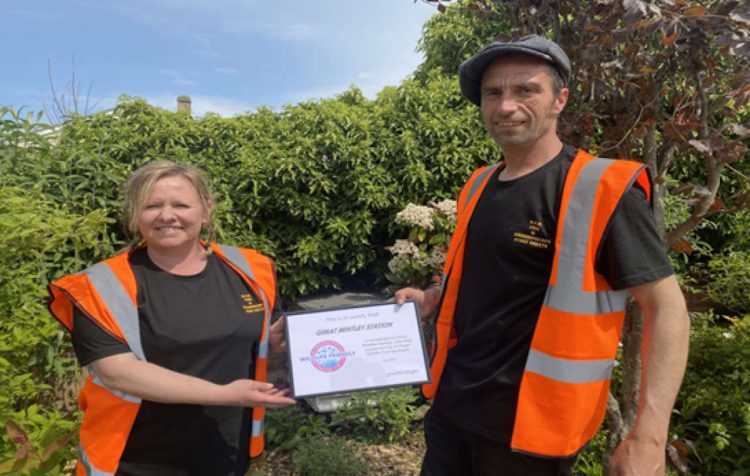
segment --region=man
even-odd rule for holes
[[[626,295],[630,291],[641,305],[644,317],[643,375],[637,422],[610,462],[614,475],[664,475],[664,456],[670,414],[687,360],[689,321],[684,300],[656,230],[650,206],[650,181],[642,163],[600,159],[562,143],[557,134],[557,119],[568,101],[571,69],[567,54],[555,43],[534,34],[513,42],[493,42],[460,66],[459,79],[463,95],[478,106],[487,131],[502,150],[503,163],[476,171],[458,196],[459,217],[444,270],[442,287],[424,291],[408,287],[395,293],[397,304],[414,298],[423,316],[437,310],[436,337],[431,367],[432,383],[422,387],[426,397],[435,399],[425,421],[426,452],[422,475],[498,474],[511,475],[569,475],[576,455],[596,433],[605,413],[610,378],[625,313]]]

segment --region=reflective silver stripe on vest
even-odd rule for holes
[[[146,361],[141,344],[137,308],[113,271],[106,263],[101,262],[83,271],[83,274],[87,275],[89,280],[121,330],[131,351],[141,360]]]
[[[78,451],[80,460],[88,476],[112,476],[116,473],[111,473],[102,471],[94,467],[91,463],[83,447],[79,443],[78,447]]]
[[[602,175],[607,168],[613,164],[613,160],[597,158],[587,163],[577,178],[566,209],[557,265],[556,286],[548,288],[544,302],[545,306],[562,311],[579,314],[596,314],[625,311],[628,290],[591,292],[582,291],[583,279],[597,189]]]
[[[467,194],[465,203],[463,205],[464,210],[468,204],[481,185],[484,181],[488,174],[491,174],[500,164],[496,164],[489,167],[480,173],[472,183],[470,188]]]
[[[231,263],[252,280],[257,282],[249,263],[245,258],[239,248],[225,245],[218,245],[227,259]],[[267,331],[260,341],[259,346],[258,357],[263,358],[267,358],[269,345],[268,338],[270,331],[270,318],[271,314],[267,297],[262,289],[258,285],[259,296],[264,305],[265,317],[265,327]]]
[[[249,264],[239,248],[225,245],[218,245],[227,259],[235,266],[238,268],[252,280],[255,281],[255,276]]]
[[[581,291],[580,288],[575,290],[549,286],[544,299],[545,306],[558,310],[576,314],[592,315],[597,314],[623,311],[626,307],[628,294],[628,290],[612,291],[590,292]]]
[[[252,421],[252,425],[251,436],[256,437],[260,436],[263,434],[264,424],[264,420],[262,419],[260,420],[254,420]]]
[[[87,366],[88,372],[91,374],[93,383],[106,389],[118,397],[129,402],[133,403],[140,404],[142,400],[140,397],[134,396],[117,390],[105,385],[101,379],[95,371],[92,366]]]
[[[271,314],[267,297],[266,296],[262,289],[258,285],[258,290],[260,293],[260,297],[264,304],[265,314],[264,323],[266,330],[265,335],[263,335],[259,343],[258,358],[267,358],[268,356],[269,349],[270,319]]]
[[[539,374],[551,379],[567,383],[578,384],[595,382],[609,379],[615,361],[610,359],[598,360],[590,360],[580,361],[553,357],[544,353],[534,350],[530,350],[525,370]]]

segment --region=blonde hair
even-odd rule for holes
[[[140,246],[144,240],[138,227],[140,215],[145,203],[151,195],[155,183],[164,177],[182,177],[189,181],[197,193],[202,206],[209,217],[203,229],[208,235],[208,241],[215,241],[215,232],[213,212],[213,197],[208,179],[203,171],[197,167],[165,160],[161,160],[150,163],[135,170],[124,184],[122,191],[122,223],[132,239],[122,251],[129,252]]]

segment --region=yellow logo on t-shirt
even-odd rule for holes
[[[541,222],[537,220],[529,220],[529,229],[527,233],[518,232],[514,232],[514,242],[536,248],[547,249],[551,243],[551,239],[547,238],[543,236],[539,236],[543,231]]]
[[[253,313],[263,311],[264,307],[262,303],[253,303],[253,297],[251,293],[246,293],[241,295],[241,297],[244,302],[243,309],[245,313]]]

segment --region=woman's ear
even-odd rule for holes
[[[207,203],[207,208],[208,209],[204,210],[204,214],[202,222],[203,225],[207,225],[210,221],[213,210],[213,203],[211,199],[209,199]]]

